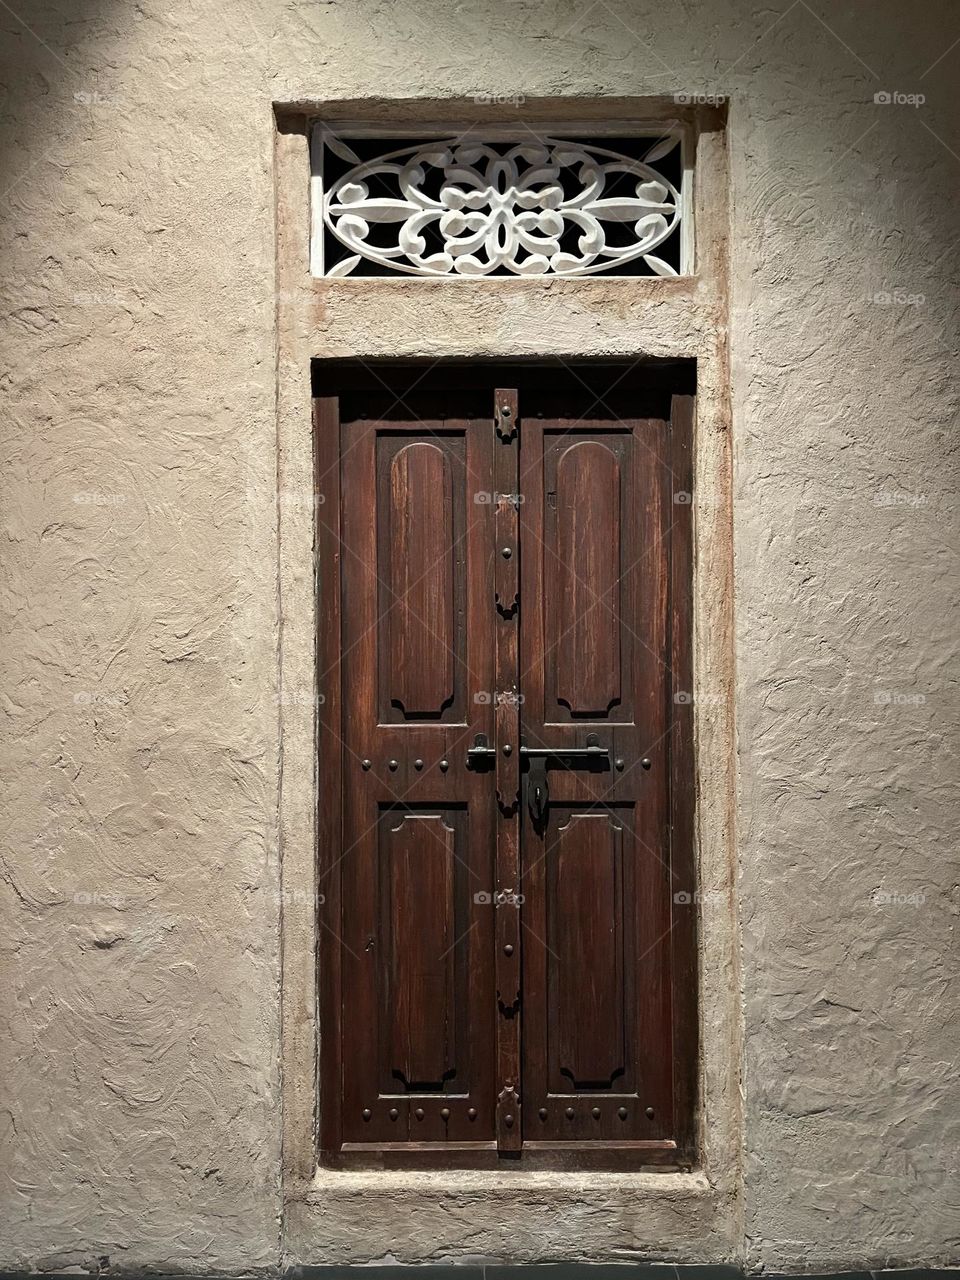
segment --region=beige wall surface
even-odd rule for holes
[[[924,4],[613,0],[507,3],[143,0],[18,0],[1,6],[3,113],[0,249],[3,265],[3,842],[0,854],[0,1267],[264,1271],[285,1259],[281,1130],[281,832],[280,639],[274,104],[341,99],[556,98],[558,119],[576,117],[575,97],[729,96],[731,397],[733,434],[739,966],[730,971],[743,1021],[742,1181],[722,1231],[679,1241],[668,1223],[690,1186],[598,1218],[596,1258],[734,1258],[766,1269],[957,1260],[960,1108],[957,1056],[957,592],[956,479],[960,10],[946,0]],[[395,1210],[405,1256],[442,1261],[449,1214],[469,1241],[470,1195],[431,1211],[431,1175],[404,1187],[392,1174],[380,1212]],[[578,1214],[577,1182],[516,1189],[517,1212]],[[356,1230],[349,1190],[336,1198],[330,1241]],[[505,1232],[498,1257],[535,1256],[541,1233],[531,1220],[521,1247]],[[336,1262],[348,1254],[314,1234],[306,1261]]]

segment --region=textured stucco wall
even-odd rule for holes
[[[4,115],[0,251],[3,255],[4,809],[0,882],[1,1265],[256,1270],[278,1262],[280,1191],[277,543],[272,102],[345,96],[729,93],[733,209],[731,331],[734,446],[740,883],[745,1051],[743,1253],[750,1265],[950,1260],[958,1255],[957,889],[955,736],[957,313],[958,80],[960,15],[952,3],[700,3],[361,3],[42,0],[1,9]],[[644,1217],[608,1219],[635,1252],[644,1248]],[[927,96],[922,106],[872,101],[877,90]]]

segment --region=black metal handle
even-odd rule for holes
[[[487,736],[481,733],[475,736],[474,745],[467,752],[467,765],[494,759],[496,755],[496,749],[488,744]]]
[[[521,757],[533,759],[551,759],[561,761],[568,759],[605,759],[609,761],[610,749],[599,744],[596,735],[591,734],[587,740],[587,745],[581,748],[571,747],[529,747],[522,744],[519,749]],[[490,746],[485,734],[476,734],[473,746],[467,750],[467,760],[468,764],[494,759],[496,755],[496,748]]]
[[[542,748],[530,748],[522,745],[520,749],[521,756],[531,758],[538,758],[562,760],[567,758],[580,759],[609,759],[609,748],[594,743],[583,748],[566,748],[562,747]]]

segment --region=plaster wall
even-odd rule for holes
[[[579,1231],[585,1258],[736,1259],[765,1268],[955,1261],[958,1251],[957,893],[955,728],[957,232],[959,15],[953,5],[685,3],[358,3],[41,1],[1,10],[4,174],[0,226],[4,270],[3,469],[5,783],[0,876],[1,1267],[258,1271],[292,1261],[376,1261],[393,1244],[403,1260],[557,1257]],[[308,703],[280,681],[281,638],[309,634],[309,569],[281,538],[299,530],[298,446],[281,425],[303,364],[284,378],[278,438],[277,350],[348,355],[362,343],[408,346],[420,303],[368,300],[353,320],[336,290],[307,323],[277,311],[273,103],[429,97],[467,102],[477,93],[557,101],[556,117],[575,115],[563,97],[729,95],[729,331],[674,308],[671,336],[701,344],[719,398],[721,362],[731,370],[736,711],[736,891],[709,905],[726,965],[711,975],[704,1018],[727,1043],[732,1080],[713,1057],[717,1160],[670,1190],[601,1179],[439,1187],[429,1174],[376,1199],[368,1186],[313,1184],[299,1124],[304,1101],[279,1065],[310,1040],[309,963],[296,938],[298,900],[279,860],[283,834],[309,823]],[[601,284],[589,297],[552,287],[539,313],[476,311],[477,345],[499,355],[518,343],[599,354],[658,347],[657,308]],[[728,561],[720,522],[700,574],[704,594]],[[726,705],[726,685],[700,666],[704,708]],[[448,350],[445,330],[425,324],[422,355]],[[512,1204],[513,1232],[482,1217],[494,1203]],[[873,102],[879,90],[927,98],[923,105]]]

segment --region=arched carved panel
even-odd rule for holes
[[[441,814],[387,814],[383,821],[381,835],[381,931],[384,941],[380,955],[383,1022],[387,1037],[384,1062],[395,1092],[440,1092],[456,1072],[456,832]]]
[[[549,1018],[552,1069],[559,1074],[561,1087],[576,1090],[608,1090],[624,1075],[626,1068],[623,927],[624,854],[622,825],[605,812],[573,813],[558,831],[549,855],[548,902],[547,906]]]
[[[389,458],[383,502],[380,558],[382,638],[380,660],[381,704],[396,711],[406,720],[439,719],[455,700],[455,657],[458,640],[455,616],[456,534],[450,457],[440,443],[423,439],[404,444]]]
[[[565,449],[558,460],[556,476],[556,509],[555,566],[558,633],[556,637],[555,700],[573,715],[601,717],[620,701],[622,688],[620,593],[621,549],[620,493],[621,477],[620,462],[606,443],[583,439]]]

